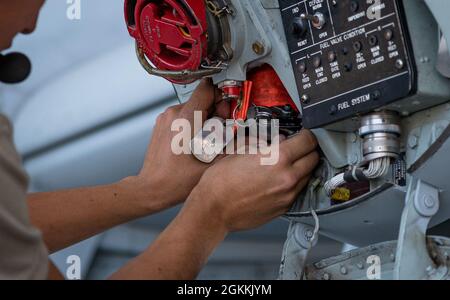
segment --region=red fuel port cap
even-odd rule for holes
[[[208,44],[206,10],[205,2],[197,0],[125,0],[125,16],[129,33],[136,40],[138,48],[153,65],[157,70],[174,71],[196,71],[200,69],[203,61],[207,56]],[[175,83],[187,83],[181,78],[166,78]]]

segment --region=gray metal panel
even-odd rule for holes
[[[450,20],[448,15],[449,5],[448,0],[425,0],[425,2],[428,6],[430,10],[433,14],[439,24],[441,29],[446,37],[447,41],[450,41]]]
[[[423,0],[404,0],[403,3],[407,19],[407,23],[411,39],[413,53],[417,68],[417,92],[413,95],[396,102],[388,106],[388,108],[399,112],[405,115],[411,114],[433,106],[448,102],[450,98],[450,80],[442,76],[436,69],[440,40],[439,35],[439,30],[440,20],[436,21],[434,17]],[[437,2],[443,4],[446,0],[433,0],[429,2]],[[448,2],[444,5],[448,7]],[[446,7],[443,11],[448,10]],[[446,17],[448,20],[448,12]]]
[[[395,253],[397,245],[397,241],[390,241],[374,245],[365,248],[357,249],[344,253],[338,256],[328,258],[313,264],[307,267],[306,275],[306,279],[311,280],[368,280],[369,267],[374,265],[368,258],[373,255],[380,257],[380,279],[385,280],[392,280],[394,277],[394,267],[397,259]],[[433,244],[436,254],[442,262],[446,260],[448,266],[448,255],[450,248],[450,240],[442,237],[429,237],[429,244]]]
[[[418,161],[416,164],[411,167],[413,171],[413,176],[433,185],[441,191],[439,195],[440,205],[439,211],[433,219],[432,222],[433,226],[450,219],[450,182],[449,178],[450,162],[449,156],[450,150],[450,127],[449,125],[442,135]]]
[[[334,206],[327,210],[319,211],[321,233],[327,236],[343,242],[358,246],[362,246],[388,240],[393,240],[397,238],[398,231],[406,194],[403,188],[384,186],[367,195],[340,206]],[[442,134],[417,161],[417,163],[410,168],[411,176],[432,184],[441,190],[440,197],[441,206],[439,212],[431,221],[431,227],[450,219],[450,182],[448,178],[448,170],[450,170],[450,161],[447,156],[450,151],[450,125]],[[311,225],[315,224],[311,217],[297,219],[297,221]],[[304,212],[304,216],[309,214]]]
[[[337,211],[327,213],[322,211],[319,216],[320,224],[320,233],[333,239],[356,246],[363,246],[388,240],[392,240],[397,238],[401,215],[404,205],[405,190],[387,185],[371,193],[371,197],[362,197],[357,204],[348,205],[348,208],[340,210],[336,207],[329,209]],[[314,225],[313,217],[297,218],[298,222]]]

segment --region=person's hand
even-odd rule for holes
[[[224,232],[229,232],[253,229],[258,227],[287,212],[292,205],[296,197],[307,184],[311,173],[319,161],[319,155],[315,150],[318,142],[310,131],[304,130],[299,134],[280,143],[278,163],[269,167],[261,165],[261,155],[235,155],[226,157],[207,170],[185,204],[182,214],[191,215],[192,218],[202,219],[206,226],[220,226]]]
[[[208,80],[203,80],[193,94],[191,98],[187,103],[171,107],[158,117],[150,144],[143,167],[141,171],[134,181],[138,188],[152,193],[151,199],[146,199],[145,201],[157,200],[162,209],[170,207],[185,201],[192,190],[198,182],[206,169],[210,166],[199,161],[193,156],[189,154],[174,154],[171,147],[173,137],[179,133],[172,131],[172,122],[178,119],[186,119],[191,123],[191,139],[194,135],[194,112],[198,111],[202,112],[203,123],[211,111],[215,109],[215,90]]]

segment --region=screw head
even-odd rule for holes
[[[424,203],[427,208],[433,208],[436,204],[434,200],[431,196],[424,196],[424,200],[423,198]]]
[[[336,114],[338,110],[336,106],[334,105],[332,105],[329,109],[329,113],[330,115],[334,115]]]
[[[348,72],[352,71],[353,66],[351,62],[348,62],[344,64],[344,69],[347,73]]]
[[[359,7],[359,3],[355,1],[352,1],[350,5],[350,9],[352,13],[356,13],[358,11]]]
[[[374,100],[379,100],[381,96],[381,92],[379,90],[375,90],[371,95]]]
[[[391,253],[390,256],[391,261],[394,262],[395,262],[396,258],[395,254],[393,253]]]
[[[426,193],[425,192],[422,196],[414,198],[414,204],[415,208],[419,214],[426,217],[430,217],[435,215],[438,212],[439,208],[439,199],[432,194]]]
[[[255,42],[254,44],[253,42],[252,48],[255,53],[259,55],[265,54],[264,53],[265,49],[263,44],[259,42]]]
[[[349,53],[349,49],[347,47],[343,47],[341,50],[341,51],[343,55],[347,55]]]
[[[305,95],[302,95],[301,100],[303,104],[308,104],[310,102],[310,98],[307,94],[303,94]]]
[[[402,59],[398,59],[395,64],[395,67],[398,69],[403,69],[405,65],[403,60]]]

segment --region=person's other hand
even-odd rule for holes
[[[304,130],[299,134],[280,143],[278,164],[270,166],[261,165],[261,155],[235,155],[226,157],[207,170],[187,201],[182,213],[191,215],[192,218],[202,219],[206,226],[218,226],[227,232],[247,230],[256,228],[287,212],[292,205],[296,197],[307,184],[311,173],[319,162],[319,155],[315,150],[318,142],[310,131]]]
[[[178,119],[183,119],[188,120],[191,125],[191,139],[194,135],[194,112],[198,111],[202,112],[202,123],[216,107],[214,101],[216,91],[209,80],[203,80],[193,94],[190,100],[184,104],[171,107],[158,117],[150,144],[142,170],[134,180],[137,187],[151,193],[153,200],[157,200],[162,209],[176,205],[186,200],[189,194],[199,181],[203,173],[210,165],[198,161],[193,155],[187,154],[175,154],[171,148],[173,137],[179,133],[172,131],[172,122]],[[222,112],[225,110],[221,107]]]

